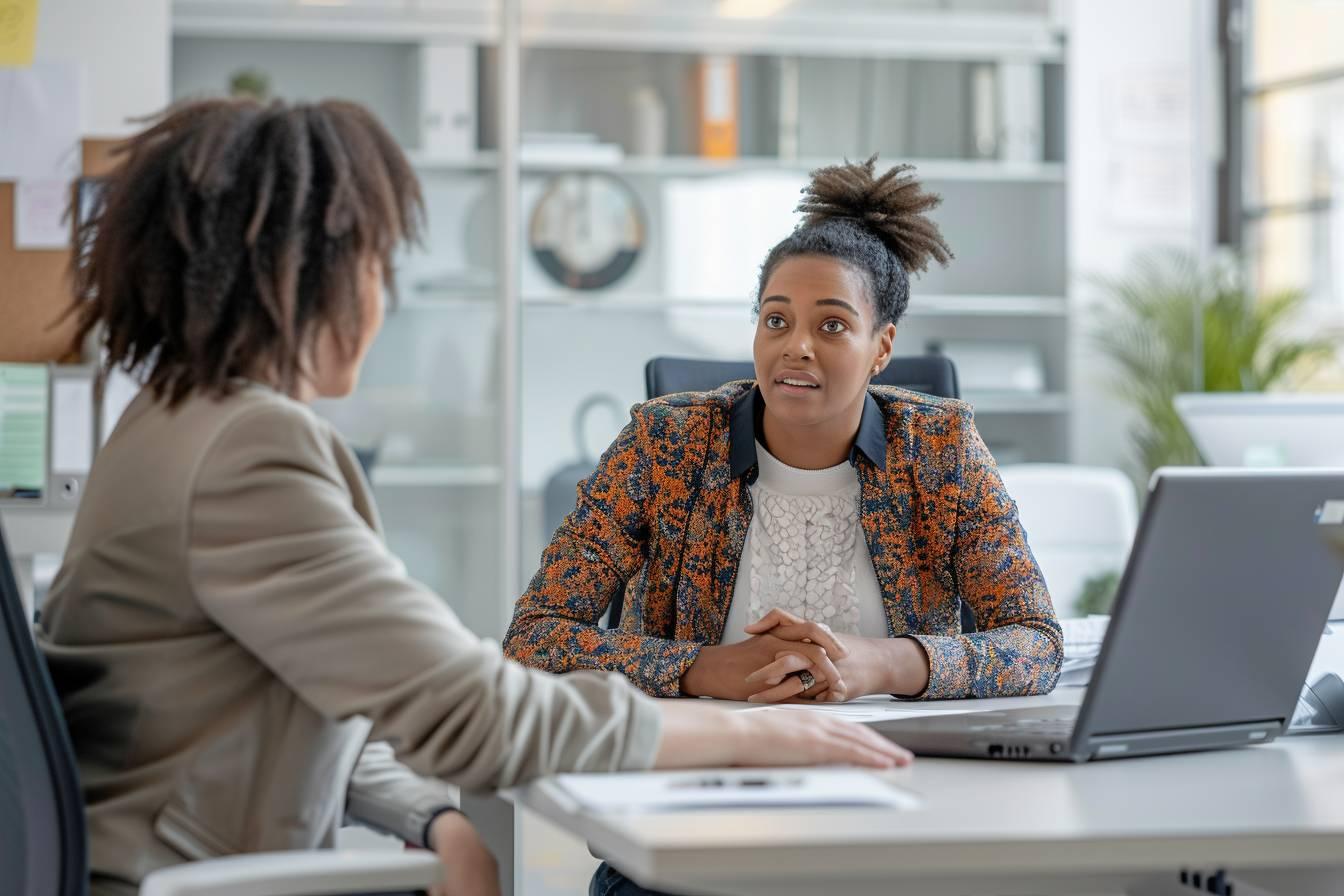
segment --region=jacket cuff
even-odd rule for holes
[[[393,836],[415,846],[425,846],[427,827],[434,817],[446,808],[458,805],[458,788],[440,779],[421,777],[397,761],[391,747],[386,742],[374,741],[365,745],[348,785],[346,815],[351,821]]]
[[[629,676],[634,682],[644,682],[644,688],[652,697],[682,697],[681,679],[698,657],[701,647],[699,643],[680,641],[666,641],[658,652],[651,668],[647,667],[644,662],[639,663],[641,667]]]
[[[461,813],[461,809],[454,805],[444,805],[430,812],[428,817],[421,829],[421,835],[418,843],[412,841],[412,845],[416,845],[428,850],[434,850],[435,848],[431,841],[431,827],[438,817],[449,812]]]
[[[966,642],[962,636],[936,636],[917,634],[904,635],[922,646],[929,659],[929,679],[925,690],[918,695],[906,696],[897,695],[902,699],[919,700],[932,700],[962,698],[971,692],[970,659]]]

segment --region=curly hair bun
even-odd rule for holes
[[[852,219],[864,225],[880,238],[898,258],[907,271],[925,272],[931,259],[945,266],[953,256],[938,227],[925,213],[941,203],[941,196],[925,191],[914,175],[914,165],[900,164],[876,176],[877,155],[873,155],[864,162],[823,167],[813,172],[797,210],[805,215],[802,226],[809,227],[834,219]]]

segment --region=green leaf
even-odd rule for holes
[[[1257,297],[1248,290],[1238,259],[1222,259],[1203,266],[1192,255],[1176,250],[1162,250],[1138,255],[1126,277],[1093,279],[1107,298],[1096,310],[1097,324],[1091,335],[1093,344],[1114,365],[1109,390],[1136,412],[1138,418],[1130,434],[1144,477],[1161,464],[1199,464],[1199,455],[1172,404],[1175,394],[1192,391],[1260,391],[1282,383],[1300,371],[1332,360],[1338,346],[1323,339],[1295,340],[1285,334],[1307,300],[1303,292],[1289,289]],[[1196,371],[1196,346],[1201,360]]]

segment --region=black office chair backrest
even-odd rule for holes
[[[754,362],[748,361],[730,361],[660,357],[654,357],[645,366],[646,392],[648,399],[679,392],[707,391],[731,381],[755,378]],[[941,355],[892,357],[882,372],[872,380],[875,384],[899,387],[938,397],[960,398],[955,368],[951,360]],[[976,631],[974,615],[967,603],[961,602],[960,609],[962,631],[968,633]],[[612,629],[618,626],[622,608],[619,602],[613,602],[609,611],[608,624]]]
[[[679,392],[710,390],[730,381],[756,378],[752,361],[733,361],[656,357],[645,364],[646,396],[652,398]],[[950,359],[941,355],[892,357],[884,370],[872,380],[875,384],[899,387],[939,397],[959,398],[959,392],[955,368]]]
[[[0,875],[5,893],[17,896],[86,896],[88,868],[84,811],[73,754],[60,708],[44,664],[32,638],[31,626],[24,612],[10,557],[0,530]]]

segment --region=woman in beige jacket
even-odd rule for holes
[[[339,102],[297,106],[208,100],[174,108],[124,147],[125,161],[107,186],[104,206],[81,236],[90,252],[76,275],[82,333],[97,333],[108,365],[141,371],[147,383],[97,457],[39,635],[64,706],[87,800],[94,893],[130,893],[149,871],[183,861],[240,852],[327,846],[346,815],[439,851],[448,892],[496,892],[495,866],[441,780],[472,788],[506,787],[546,773],[728,764],[851,763],[881,767],[908,762],[908,754],[861,727],[830,720],[728,713],[690,704],[654,703],[614,674],[581,673],[558,677],[517,666],[464,628],[440,598],[412,579],[383,543],[369,489],[350,451],[306,403],[349,393],[381,322],[393,248],[417,235],[423,212],[418,184],[401,151],[363,108]]]

